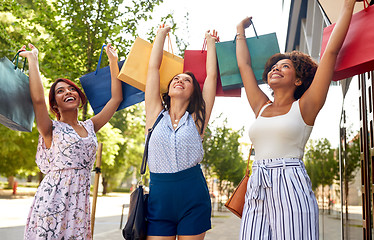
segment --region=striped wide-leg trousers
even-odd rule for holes
[[[240,240],[257,240],[261,239],[282,240],[318,240],[319,236],[319,217],[317,201],[311,187],[311,183],[302,160],[293,158],[286,159],[282,158],[280,159],[268,159],[254,162],[252,167],[253,172],[249,179],[246,193],[241,225]]]

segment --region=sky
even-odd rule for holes
[[[234,39],[236,32],[236,25],[247,16],[252,16],[256,30],[259,35],[276,32],[281,52],[284,52],[285,41],[287,28],[288,12],[283,10],[282,2],[288,7],[290,0],[269,0],[265,1],[251,0],[232,0],[228,1],[206,0],[165,0],[163,4],[155,9],[155,16],[162,16],[171,12],[179,25],[188,24],[188,31],[184,32],[179,32],[189,43],[187,49],[194,50],[202,48],[205,30],[213,29],[217,30],[221,41],[227,41]],[[238,98],[216,97],[215,103],[210,121],[212,121],[222,114],[221,118],[215,121],[215,124],[222,124],[223,119],[227,118],[228,122],[228,126],[236,130],[244,128],[243,136],[240,141],[244,143],[250,143],[248,135],[248,129],[255,119],[254,115],[248,103],[245,93],[244,88],[242,88],[242,97]],[[324,106],[317,117],[310,139],[327,138],[331,143],[333,147],[338,147],[339,141],[339,125],[342,106],[342,92],[340,87],[336,86],[332,86],[329,91],[326,102]],[[347,94],[345,107],[347,112],[347,123],[355,131],[359,131],[358,98],[358,94],[357,79],[353,79],[351,86]],[[252,26],[246,30],[246,36],[251,37],[255,35]],[[148,22],[143,27],[150,30],[152,24],[156,25],[160,22]],[[260,85],[264,92],[271,95],[267,85]],[[189,19],[187,23],[184,17],[189,11]],[[159,21],[157,17],[153,21]]]

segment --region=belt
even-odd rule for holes
[[[252,166],[253,171],[248,184],[250,188],[248,198],[252,199],[265,200],[266,188],[271,188],[272,184],[269,176],[268,169],[281,168],[298,167],[303,166],[302,160],[297,158],[282,158],[278,159],[268,159],[256,161],[255,160]]]

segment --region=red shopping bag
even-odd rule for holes
[[[374,31],[372,28],[372,24],[374,21],[374,6],[369,6],[352,16],[351,23],[346,37],[342,47],[338,55],[334,73],[333,80],[336,81],[354,76],[363,73],[374,70]],[[322,57],[335,24],[333,24],[325,28],[323,32],[323,37],[321,51],[321,57]]]
[[[207,74],[206,76],[206,62],[207,52],[205,49],[205,42],[202,50],[185,50],[184,55],[184,63],[183,72],[188,71],[192,72],[195,76],[200,85],[202,91]],[[224,91],[223,91],[219,73],[218,71],[217,87],[216,96],[233,97],[241,97],[241,88]]]

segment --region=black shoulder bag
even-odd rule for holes
[[[142,163],[141,168],[141,178],[139,182],[136,190],[131,193],[130,198],[130,204],[129,208],[128,219],[124,228],[122,232],[123,237],[127,240],[145,240],[147,236],[147,222],[146,218],[147,214],[147,202],[148,194],[144,194],[144,192],[142,180],[146,170],[148,155],[148,147],[150,138],[153,131],[156,126],[163,116],[162,112],[156,120],[152,128],[148,129],[148,133],[146,141],[144,150]]]

